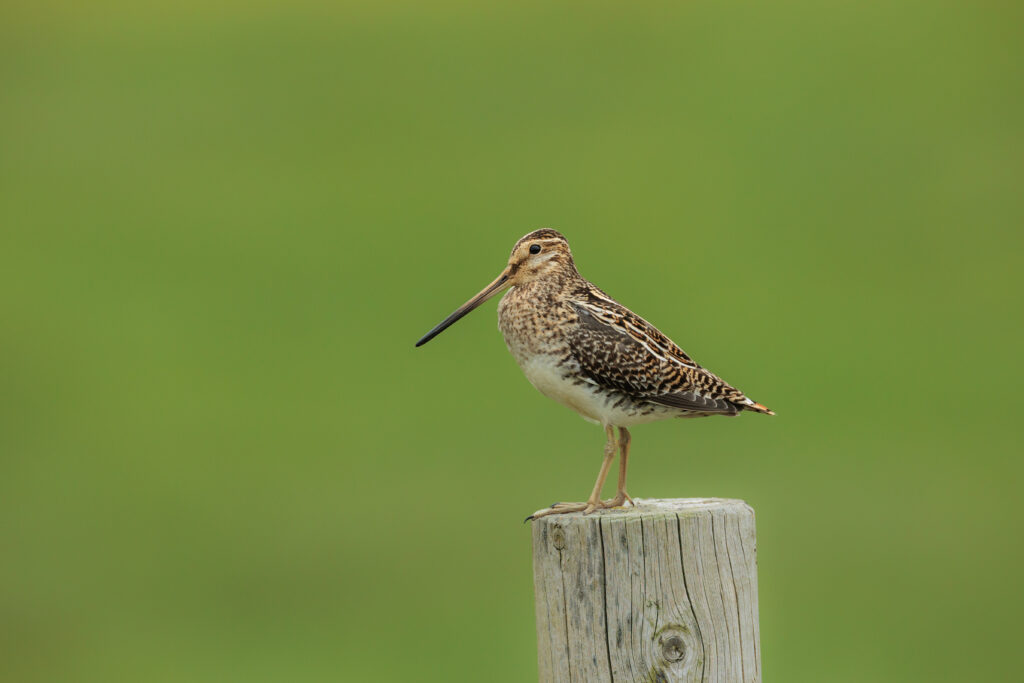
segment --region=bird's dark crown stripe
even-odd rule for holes
[[[532,232],[522,238],[520,241],[542,239],[557,239],[561,241],[566,241],[562,234],[555,230],[547,228],[543,228]]]

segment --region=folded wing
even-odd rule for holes
[[[589,380],[598,385],[619,390],[635,399],[678,409],[687,414],[713,414],[734,415],[753,403],[739,391],[697,364],[674,343],[650,324],[613,300],[592,296],[585,301],[569,302],[581,321],[568,340],[572,354]]]

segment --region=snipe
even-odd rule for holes
[[[546,515],[621,506],[632,500],[625,488],[630,439],[629,426],[669,418],[719,415],[734,416],[745,410],[775,414],[693,361],[684,351],[654,327],[582,277],[577,271],[566,239],[556,230],[541,229],[524,236],[515,244],[506,267],[495,280],[415,343],[421,346],[488,299],[508,289],[498,306],[499,327],[508,347],[530,382],[543,394],[575,410],[587,420],[604,426],[607,438],[604,457],[593,491],[585,503],[557,503],[526,518],[535,519]],[[616,497],[602,502],[600,494],[617,449],[621,452]]]

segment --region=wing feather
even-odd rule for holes
[[[677,346],[650,324],[613,300],[591,296],[587,301],[571,301],[570,304],[579,317],[579,324],[569,338],[571,352],[585,374],[596,384],[621,391],[634,398],[692,413],[729,415],[738,413],[748,400],[742,393],[698,365]]]

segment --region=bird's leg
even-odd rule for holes
[[[607,425],[606,430],[607,438],[604,455],[604,459],[592,492],[587,502],[589,508],[584,511],[585,514],[591,512],[596,508],[604,505],[600,498],[600,495],[612,462],[616,452],[616,443],[614,431],[614,427]]]
[[[602,489],[617,449],[615,439],[614,426],[605,426],[607,438],[604,454],[604,458],[593,490],[586,503],[555,503],[550,507],[539,511],[528,517],[525,521],[531,521],[549,515],[583,511],[584,514],[588,514],[599,508],[608,507],[607,503],[600,499],[600,494]]]
[[[620,451],[619,472],[617,490],[615,497],[609,501],[605,501],[606,507],[619,507],[624,505],[627,500],[635,508],[636,504],[626,491],[626,481],[629,451],[631,436],[628,430],[624,427],[619,427],[619,445]]]

